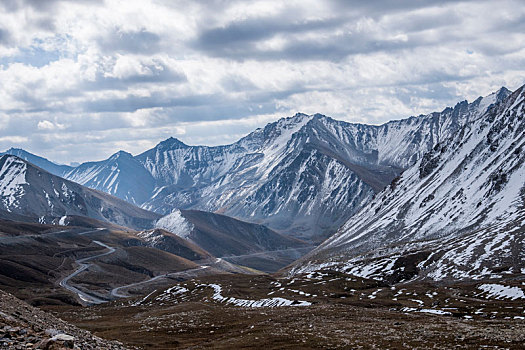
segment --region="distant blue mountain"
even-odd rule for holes
[[[14,155],[31,163],[55,175],[63,177],[65,173],[70,171],[74,168],[66,165],[60,165],[52,162],[42,157],[33,154],[22,149],[16,148],[11,148],[6,151],[0,153],[0,157],[5,154]]]

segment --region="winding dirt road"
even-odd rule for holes
[[[70,279],[76,276],[87,269],[93,264],[85,262],[114,253],[116,249],[98,241],[92,241],[95,243],[109,250],[101,254],[96,255],[76,260],[75,261],[79,266],[74,272],[62,279],[59,283],[60,286],[78,295],[80,299],[86,303],[91,304],[98,304],[107,302],[107,300],[104,300],[97,297],[84,292],[73,286],[69,284]]]
[[[129,295],[121,293],[121,290],[144,284],[147,284],[156,280],[164,278],[169,279],[167,278],[188,277],[195,277],[197,273],[205,269],[209,268],[209,266],[199,266],[201,267],[183,271],[170,273],[163,275],[156,276],[147,280],[139,282],[134,283],[127,285],[114,288],[111,292],[111,296],[118,298],[126,298],[131,296]]]

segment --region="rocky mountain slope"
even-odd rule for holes
[[[20,158],[10,155],[5,155],[0,158],[0,209],[14,214],[46,220],[69,215],[87,216],[98,220],[110,222],[119,225],[137,228],[147,228],[152,227],[154,221],[160,217],[156,214],[136,207],[127,202],[102,192],[94,190],[56,176]]]
[[[262,225],[245,222],[223,215],[194,210],[176,210],[157,221],[156,227],[172,232],[176,235],[192,242],[217,257],[242,265],[268,272],[274,272],[289,264],[312,248],[306,242],[280,234]]]
[[[87,331],[76,327],[48,313],[42,311],[27,304],[11,295],[0,290],[0,346],[3,349],[65,349],[69,348],[96,349],[127,349],[122,343],[115,341],[108,341],[94,335]]]
[[[314,115],[297,114],[293,117],[281,119],[255,131],[233,144],[215,147],[189,146],[174,138],[167,139],[152,149],[134,157],[121,151],[105,161],[84,164],[64,174],[69,179],[111,194],[161,214],[168,214],[174,209],[196,209],[220,213],[251,222],[264,224],[274,230],[308,239],[319,239],[333,233],[350,217],[405,169],[412,165],[437,144],[455,134],[492,104],[506,98],[510,92],[504,87],[493,94],[470,103],[465,101],[443,111],[391,122],[378,126],[347,123],[318,114]]]
[[[465,125],[436,143],[434,147],[352,218],[334,235],[292,268],[294,273],[329,267],[365,277],[385,278],[395,281],[411,278],[429,278],[434,280],[496,278],[510,277],[525,272],[525,151],[525,88],[521,87],[505,99],[495,98],[489,109],[478,109],[479,113],[471,115]],[[473,107],[466,105],[464,110]]]

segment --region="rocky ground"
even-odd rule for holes
[[[375,349],[481,349],[522,349],[525,342],[525,317],[521,281],[500,281],[498,286],[508,286],[501,294],[493,294],[499,290],[487,281],[461,285],[402,284],[394,286],[333,272],[325,272],[287,278],[264,275],[255,276],[235,275],[210,276],[174,283],[168,288],[156,285],[153,290],[144,290],[142,296],[91,307],[75,307],[51,306],[51,310],[63,318],[104,338],[117,339],[127,345],[143,348],[226,349],[250,348],[259,349]]]
[[[50,314],[33,307],[7,293],[0,291],[0,349],[115,349],[127,349],[120,342],[103,340],[87,331],[78,328]]]

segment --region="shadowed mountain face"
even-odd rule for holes
[[[303,247],[307,244],[299,240],[281,235],[273,231],[262,225],[253,224],[234,219],[227,216],[192,210],[184,210],[180,212],[194,227],[188,238],[202,246],[216,256],[223,256],[245,254],[258,252],[284,249],[298,247]],[[227,240],[230,242],[225,243],[228,247],[221,247],[221,243]]]
[[[77,167],[65,173],[63,177],[87,187],[105,192],[134,204],[139,205],[150,198],[152,192],[155,186],[155,180],[147,170],[130,154],[123,151],[119,151],[106,160],[97,162],[92,162],[84,163]]]
[[[378,126],[347,123],[317,114],[312,116],[301,114],[279,120],[255,131],[231,145],[213,147],[189,146],[174,138],[163,141],[154,148],[134,157],[124,152],[119,152],[105,161],[86,163],[63,174],[69,179],[116,196],[149,210],[165,215],[175,209],[195,209],[220,213],[255,223],[264,224],[276,231],[311,240],[319,240],[331,234],[403,171],[414,164],[436,145],[455,134],[493,104],[505,99],[511,92],[504,88],[484,98],[479,98],[470,104],[465,101],[437,113],[395,121]]]
[[[172,213],[157,221],[156,226],[174,233],[175,235],[188,240],[219,258],[223,258],[228,261],[268,272],[274,272],[289,264],[312,248],[306,242],[277,233],[262,225],[245,222],[227,216],[195,210],[180,210]]]
[[[146,211],[108,194],[84,187],[74,182],[58,177],[15,156],[5,155],[0,158],[0,208],[14,215],[20,215],[33,218],[62,217],[69,215],[85,216],[119,225],[137,228],[143,228],[152,227],[153,223],[159,216],[154,213]]]
[[[354,216],[335,234],[309,255],[296,263],[293,272],[308,271],[330,266],[357,275],[383,278],[395,281],[411,278],[448,279],[467,279],[494,278],[524,273],[525,196],[525,88],[521,87],[505,99],[496,99],[487,110],[472,116],[464,126],[438,143],[399,178]],[[471,107],[465,106],[465,112]]]

